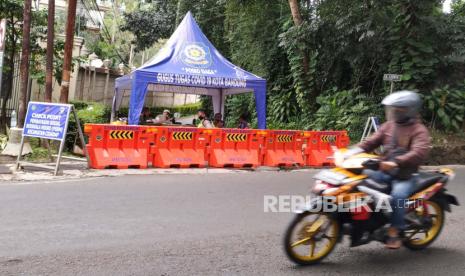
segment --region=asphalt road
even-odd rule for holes
[[[463,275],[465,270],[465,207],[455,207],[452,214],[448,214],[446,226],[440,237],[429,249],[419,252],[412,252],[406,249],[388,251],[378,242],[350,250],[347,241],[339,245],[333,253],[320,265],[309,267],[298,267],[289,262],[283,252],[281,242],[283,231],[293,215],[289,213],[264,213],[264,195],[305,195],[310,186],[312,172],[255,172],[241,173],[194,175],[156,175],[110,177],[42,183],[0,184],[0,275],[320,275],[375,274],[432,275]],[[451,183],[449,188],[463,203],[465,192],[465,169],[459,169],[457,179]]]

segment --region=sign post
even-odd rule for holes
[[[22,164],[50,169],[54,170],[55,177],[58,173],[66,138],[70,114],[72,111],[77,124],[78,132],[85,156],[86,156],[88,163],[88,156],[86,151],[84,138],[78,118],[73,105],[69,104],[48,103],[38,102],[29,102],[24,125],[20,148],[16,165],[16,170],[20,169]],[[25,137],[32,137],[50,140],[60,141],[59,149],[55,167],[47,166],[49,165],[38,164],[21,161],[21,159]],[[70,158],[75,160],[78,158]]]
[[[384,74],[383,76],[383,80],[385,81],[389,81],[391,83],[390,92],[392,95],[394,88],[394,82],[400,82],[402,78],[402,75],[396,74]]]

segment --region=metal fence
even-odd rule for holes
[[[0,129],[4,128],[5,124],[5,122],[8,126],[10,121],[12,111],[15,110],[18,112],[19,105],[20,83],[20,63],[21,59],[19,55],[15,58],[14,64],[13,81],[12,90],[10,96],[6,101],[6,119],[4,120],[0,120]],[[0,98],[0,107],[2,107],[4,98],[2,98],[4,97]],[[2,79],[5,80],[5,77]],[[5,93],[7,93],[6,90]]]

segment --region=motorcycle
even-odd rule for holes
[[[314,176],[316,180],[311,192],[312,200],[307,203],[305,207],[296,211],[296,215],[287,228],[284,238],[284,250],[290,260],[300,265],[311,265],[319,262],[329,255],[346,234],[351,237],[351,247],[363,245],[373,241],[386,242],[391,210],[382,207],[388,207],[390,199],[390,185],[373,181],[363,174],[363,169],[377,169],[380,162],[378,156],[364,153],[355,155],[345,160],[341,156],[341,151],[335,153],[336,168],[323,170]],[[412,250],[421,250],[432,244],[440,234],[445,222],[445,211],[451,212],[450,205],[460,205],[454,196],[447,193],[446,186],[449,180],[453,179],[454,173],[451,169],[443,168],[436,171],[420,171],[417,175],[414,189],[404,206],[407,208],[405,217],[406,228],[401,235],[403,245]],[[322,208],[332,202],[334,208]]]

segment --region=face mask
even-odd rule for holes
[[[391,120],[399,124],[407,123],[412,117],[408,109],[389,107],[387,108],[386,109],[386,115],[388,120]]]
[[[407,113],[397,113],[393,114],[393,119],[396,123],[400,124],[408,122],[410,118]]]

